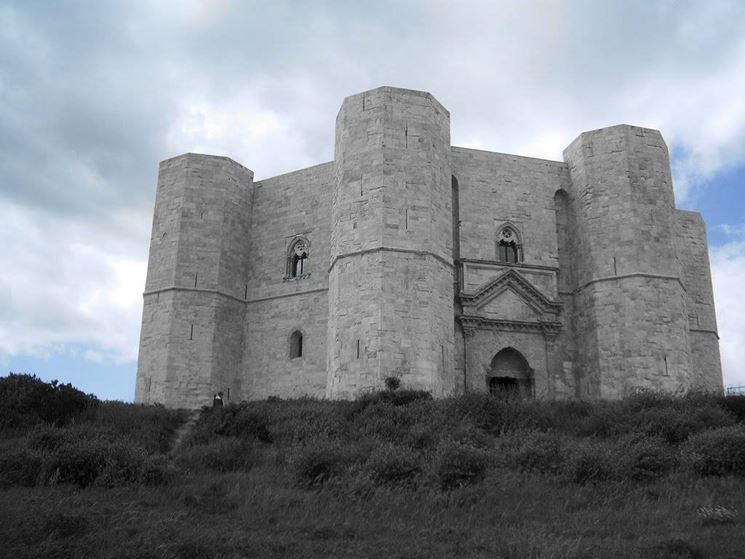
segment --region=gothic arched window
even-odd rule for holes
[[[517,232],[512,226],[505,226],[498,232],[497,239],[497,260],[501,262],[510,263],[518,263],[521,259],[521,247]]]
[[[300,237],[295,239],[291,244],[289,248],[287,260],[287,277],[291,278],[300,277],[309,273],[309,242],[304,238]]]

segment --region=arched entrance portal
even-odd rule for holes
[[[533,372],[524,356],[518,351],[512,348],[505,348],[497,353],[492,360],[487,380],[489,392],[495,395],[512,395],[524,398],[533,398]]]

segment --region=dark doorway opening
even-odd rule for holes
[[[493,395],[516,394],[519,388],[518,382],[516,378],[508,377],[490,377],[489,382],[489,392]]]
[[[488,389],[491,394],[497,396],[508,396],[529,399],[534,397],[533,371],[524,356],[518,351],[513,348],[505,348],[498,352],[492,360],[489,372],[487,377]]]

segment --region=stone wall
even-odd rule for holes
[[[332,208],[331,269],[329,281],[328,380],[327,396],[350,398],[361,389],[380,388],[386,376],[399,376],[404,386],[427,387],[438,395],[452,391],[453,338],[452,191],[450,165],[449,113],[428,93],[384,87],[345,99],[336,121],[335,186]]]
[[[247,273],[247,253],[245,249],[249,220],[253,172],[227,158],[193,154],[186,154],[161,163],[156,198],[145,294],[136,402],[162,401],[171,407],[197,407],[209,403],[213,394],[218,391],[238,393],[240,389],[240,371],[243,358],[243,335],[245,280]]]
[[[243,384],[242,398],[249,399],[265,398],[269,396],[298,397],[305,395],[319,397],[325,395],[326,377],[326,334],[328,311],[328,275],[333,163],[329,163],[255,182],[254,199],[248,243],[249,264],[246,319],[244,324],[246,345],[242,374]],[[309,242],[309,273],[297,278],[287,277],[288,248],[299,235]],[[303,333],[303,354],[301,358],[290,359],[289,338],[295,329]]]
[[[675,243],[676,232],[672,184],[666,145],[658,131],[623,125],[584,133],[564,151],[571,177],[570,197],[574,228],[570,235],[575,264],[574,315],[579,366],[592,396],[617,398],[634,388],[686,389],[691,386],[690,347],[685,293]]]
[[[691,360],[693,384],[706,390],[719,391],[723,389],[716,317],[711,279],[706,232],[701,215],[697,212],[677,210],[675,215],[676,219],[676,248],[681,267],[683,282],[686,288],[688,317],[691,345]]]

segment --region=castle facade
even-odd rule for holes
[[[252,171],[226,157],[185,154],[160,163],[145,294],[135,401],[191,408],[208,404],[218,390],[231,402],[272,396],[348,398],[383,386],[386,377],[398,377],[405,387],[429,390],[438,397],[468,392],[513,391],[534,398],[618,398],[637,389],[675,391],[723,389],[717,330],[704,225],[699,213],[675,209],[667,148],[659,131],[624,124],[583,133],[564,150],[564,161],[551,161],[451,146],[449,113],[430,93],[383,87],[346,98],[336,119],[335,161],[256,182]]]

